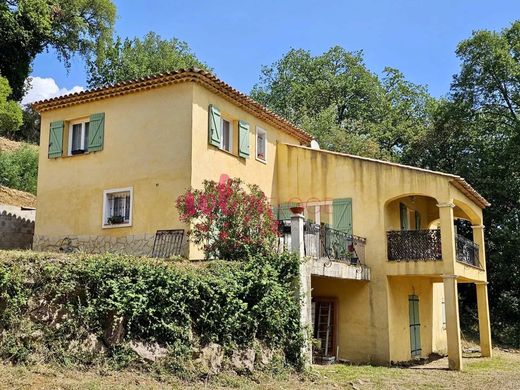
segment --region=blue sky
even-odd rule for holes
[[[326,0],[318,1],[272,0],[240,1],[174,0],[135,0],[129,1],[115,0],[118,14],[116,33],[124,37],[142,36],[149,31],[155,31],[165,38],[175,37],[187,42],[197,56],[211,66],[219,77],[236,88],[247,93],[258,80],[261,66],[273,63],[291,48],[304,48],[317,55],[336,45],[340,45],[349,50],[363,50],[366,63],[369,69],[378,74],[387,66],[398,68],[413,82],[427,85],[433,96],[444,96],[448,91],[452,75],[458,71],[459,63],[454,53],[457,43],[470,36],[471,32],[478,29],[501,29],[508,26],[516,18],[520,18],[520,1],[516,0],[429,0],[394,0],[352,1]],[[79,59],[75,59],[68,74],[53,52],[38,55],[33,68],[33,76],[54,79],[59,88],[69,89],[86,85],[84,63]]]

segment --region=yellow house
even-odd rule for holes
[[[34,247],[41,250],[53,249],[124,252],[149,256],[158,244],[164,245],[173,229],[187,229],[178,219],[174,200],[189,187],[200,187],[204,179],[219,180],[223,175],[258,184],[277,207],[279,220],[296,219],[288,209],[295,204],[302,205],[307,222],[304,237],[311,237],[312,229],[321,232],[313,253],[310,243],[305,244],[304,253],[309,258],[311,298],[308,315],[322,357],[381,364],[408,360],[435,352],[448,353],[450,369],[462,369],[462,360],[457,293],[458,283],[476,284],[482,356],[491,356],[491,348],[482,211],[489,203],[460,177],[372,159],[320,150],[311,136],[205,71],[192,69],[174,72],[37,102],[34,107],[41,115],[38,197]],[[472,237],[457,234],[454,220],[464,220],[472,226]],[[193,259],[201,258],[203,254],[191,244],[183,248],[184,254]]]

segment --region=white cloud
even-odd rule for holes
[[[22,100],[22,104],[26,104],[41,100],[64,95],[76,92],[79,92],[85,89],[81,86],[75,86],[71,89],[63,88],[59,88],[59,87],[53,78],[32,77],[30,82],[31,84],[30,88]]]

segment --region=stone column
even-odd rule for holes
[[[479,326],[480,343],[481,353],[481,357],[492,357],[492,345],[490,325],[489,307],[488,303],[487,282],[476,282],[477,301]]]
[[[305,257],[304,242],[304,218],[302,214],[294,214],[291,218],[291,251],[297,254],[301,260],[299,276],[300,288],[298,296],[300,300],[301,304],[300,322],[304,331],[305,341],[302,351],[302,355],[306,366],[312,363],[312,350],[310,334],[312,330],[312,316],[311,309],[312,304],[311,291],[311,275],[309,263]]]

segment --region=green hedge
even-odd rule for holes
[[[38,152],[36,148],[26,145],[14,151],[0,151],[0,185],[36,194],[38,166]]]
[[[283,350],[286,364],[298,368],[301,364],[299,352],[303,341],[299,321],[299,304],[294,297],[298,270],[298,259],[288,254],[249,259],[244,262],[228,262],[216,261],[205,263],[170,262],[116,255],[59,255],[4,251],[0,253],[0,358],[14,362],[30,362],[35,354],[46,361],[92,364],[95,357],[70,353],[71,343],[92,333],[102,338],[110,318],[123,317],[124,341],[136,340],[158,343],[168,348],[168,356],[177,361],[190,358],[192,349],[213,342],[220,344],[227,352],[250,346],[257,341],[274,349]],[[45,307],[52,308],[53,318],[40,318],[34,312],[43,302]],[[121,345],[108,345],[110,360],[121,360]],[[132,358],[125,355],[124,359],[127,363]]]

